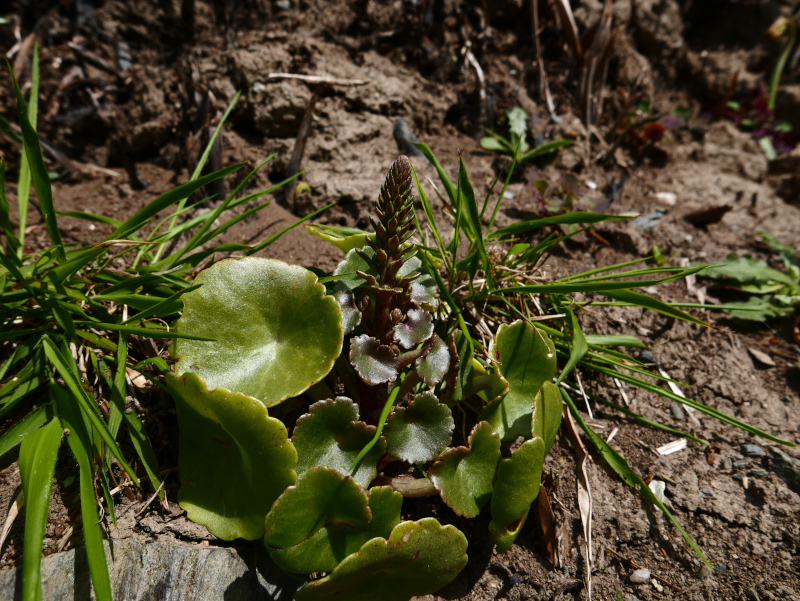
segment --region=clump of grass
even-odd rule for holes
[[[5,465],[18,458],[26,511],[23,562],[23,599],[41,598],[40,565],[54,469],[64,435],[80,470],[81,513],[87,556],[96,598],[111,601],[111,590],[103,547],[95,480],[113,523],[116,519],[110,483],[127,479],[138,488],[145,479],[156,492],[162,490],[156,455],[139,415],[127,406],[129,367],[149,377],[148,363],[164,364],[157,342],[182,337],[170,327],[183,307],[182,295],[196,288],[186,281],[201,265],[212,263],[217,255],[251,255],[265,248],[289,229],[331,207],[327,206],[255,245],[215,243],[217,238],[238,222],[269,205],[261,202],[217,226],[217,221],[224,211],[241,207],[275,191],[286,182],[242,196],[243,188],[272,155],[252,170],[215,209],[203,210],[186,202],[196,191],[245,167],[243,162],[201,176],[210,149],[225,120],[221,121],[189,182],[161,194],[125,221],[83,212],[58,213],[35,128],[38,81],[38,50],[34,52],[32,96],[28,105],[11,73],[17,99],[20,136],[3,119],[2,130],[23,145],[16,206],[20,216],[18,230],[11,225],[11,207],[5,195],[5,163],[0,157],[0,230],[5,241],[0,250],[0,417],[8,427],[0,439],[0,459]],[[63,241],[59,228],[59,214],[108,225],[113,231],[97,244],[79,245]],[[31,183],[35,188],[50,240],[50,247],[36,251],[24,243]],[[119,442],[122,430],[126,431],[132,450],[124,451]],[[119,270],[117,260],[125,256],[128,267]],[[133,340],[153,341],[148,345],[131,346]],[[226,118],[238,99],[238,93],[224,114]]]

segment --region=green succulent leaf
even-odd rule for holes
[[[492,519],[489,530],[500,554],[510,548],[523,526],[531,505],[538,495],[545,455],[545,443],[541,438],[537,437],[525,442],[513,453],[511,457],[500,462],[497,471],[497,478],[491,500]],[[560,394],[556,388],[556,394]]]
[[[434,386],[439,383],[448,371],[450,366],[450,352],[445,342],[434,333],[434,339],[428,352],[416,360],[415,366],[418,374],[428,386]]]
[[[195,373],[204,379],[211,388],[222,387],[259,399],[269,407],[300,394],[319,381],[330,371],[341,350],[343,339],[342,312],[335,299],[325,295],[325,290],[311,271],[276,260],[249,257],[236,260],[225,260],[200,273],[194,282],[202,287],[183,296],[185,310],[176,327],[180,333],[209,338],[213,341],[177,340],[173,347],[178,375]]]
[[[351,478],[330,468],[313,468],[300,476],[296,485],[289,487],[276,502],[266,518],[264,541],[274,561],[282,568],[293,573],[309,573],[317,571],[331,571],[346,557],[355,552],[371,538],[386,537],[399,522],[402,496],[388,487],[373,488],[369,494]]]
[[[541,438],[544,442],[544,454],[547,455],[555,440],[560,424],[562,413],[563,401],[558,386],[551,382],[545,382],[535,398],[532,419],[532,432],[535,437]]]
[[[375,252],[371,247],[366,247],[362,249],[357,247],[348,251],[344,259],[338,264],[333,273],[339,283],[348,289],[353,290],[366,282],[357,272],[361,272],[375,275],[374,271],[363,257],[358,252],[365,254],[369,257],[375,257]]]
[[[348,476],[350,467],[362,449],[374,436],[376,428],[359,421],[359,408],[349,398],[338,397],[334,400],[322,400],[310,406],[309,412],[299,418],[295,427],[292,440],[298,455],[297,473],[301,474],[314,467],[324,467],[336,469]],[[377,474],[377,465],[386,450],[386,440],[381,438],[359,464],[357,471],[353,476],[357,483],[366,488]]]
[[[492,492],[492,487],[497,466],[500,459],[500,437],[487,422],[480,422],[473,429],[468,440],[469,447],[459,447],[447,449],[428,471],[428,476],[447,505],[460,516],[471,518],[477,516],[484,505],[488,502]]]
[[[428,277],[432,284],[433,288],[427,286],[417,281],[413,282],[410,287],[410,300],[419,307],[433,312],[438,306],[438,300],[435,295],[435,283]]]
[[[175,400],[179,427],[179,474],[182,484],[178,497],[179,503],[192,521],[206,526],[212,534],[224,540],[239,538],[254,540],[264,535],[264,518],[274,502],[296,479],[297,453],[288,438],[288,434],[282,422],[269,416],[265,405],[257,399],[219,387],[211,391],[199,376],[190,373],[180,376],[169,374],[166,380],[169,391]]]
[[[502,399],[492,402],[484,408],[481,418],[489,423],[505,442],[520,436],[531,438],[531,421],[535,396],[544,382],[552,379],[556,369],[556,353],[552,342],[546,334],[529,323],[519,320],[508,325],[501,325],[498,331],[491,351],[492,355],[498,362],[498,368],[502,377],[509,382],[509,391]]]
[[[394,381],[398,375],[397,357],[391,347],[383,345],[375,338],[365,334],[352,339],[350,348],[349,357],[351,364],[366,383],[373,386]]]
[[[439,402],[433,393],[427,391],[415,397],[407,408],[401,407],[395,409],[387,422],[384,432],[387,442],[387,453],[396,458],[411,463],[425,463],[432,460],[448,447],[452,439],[454,422],[450,408]]]
[[[403,522],[393,529],[388,540],[379,538],[368,541],[355,553],[347,557],[326,577],[307,584],[295,594],[296,601],[319,601],[333,599],[340,601],[409,601],[412,597],[430,594],[452,581],[467,563],[467,541],[463,534],[453,526],[443,526],[433,518],[425,518],[416,522]]]
[[[339,290],[333,295],[339,304],[342,312],[344,334],[349,334],[361,323],[362,315],[356,306],[354,296],[351,290],[343,289],[345,290]]]
[[[779,282],[790,286],[796,283],[786,273],[770,268],[764,260],[755,260],[748,256],[738,257],[732,254],[727,256],[722,264],[710,266],[698,273],[699,276],[717,280],[732,280],[744,284],[768,284],[774,282]]]
[[[433,334],[433,316],[428,312],[421,309],[410,309],[407,313],[406,320],[395,327],[393,332],[395,340],[404,348],[409,349],[415,347],[423,342],[427,341]]]

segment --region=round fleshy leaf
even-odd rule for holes
[[[391,347],[383,345],[376,339],[365,334],[351,339],[349,358],[352,365],[364,382],[373,386],[394,381],[398,376],[396,355]]]
[[[394,528],[388,540],[379,538],[370,540],[336,567],[330,575],[307,584],[295,594],[295,601],[320,601],[334,599],[338,601],[409,601],[412,597],[430,594],[452,581],[467,564],[467,541],[463,534],[453,526],[442,526],[435,518],[425,518],[416,522],[403,522]]]
[[[481,418],[489,423],[505,442],[520,436],[530,438],[532,434],[531,427],[534,398],[544,382],[551,380],[555,374],[556,366],[556,355],[554,345],[547,335],[530,324],[520,320],[508,325],[500,325],[491,353],[499,363],[498,368],[502,376],[509,383],[509,391],[502,399],[492,402],[484,408]]]
[[[410,298],[413,303],[419,307],[433,312],[438,306],[438,300],[434,292],[429,288],[419,281],[416,281],[411,284],[410,291]]]
[[[433,334],[433,316],[428,312],[421,309],[410,309],[407,313],[406,320],[395,327],[393,332],[394,338],[403,348],[410,349],[428,340]]]
[[[510,548],[523,526],[531,505],[538,495],[545,455],[545,444],[541,438],[536,437],[525,442],[507,459],[501,461],[497,470],[497,477],[491,500],[492,519],[489,529],[499,552],[504,552]]]
[[[344,558],[358,550],[364,543],[373,538],[387,536],[399,522],[402,496],[388,487],[374,488],[369,494],[352,479],[335,470],[324,468],[313,468],[300,476],[296,485],[288,488],[275,503],[265,521],[264,541],[273,560],[286,571],[294,573],[307,573],[333,570]]]
[[[491,496],[496,469],[501,457],[500,450],[500,438],[487,422],[480,422],[473,428],[468,441],[469,447],[457,447],[446,450],[428,471],[428,476],[447,505],[460,516],[471,518],[477,516]]]
[[[434,339],[428,352],[416,360],[415,365],[418,374],[428,386],[432,387],[439,383],[448,371],[450,366],[450,351],[445,342],[434,333]]]
[[[274,502],[296,479],[295,466],[298,458],[282,422],[269,416],[265,405],[257,399],[219,387],[210,391],[200,377],[191,373],[180,376],[169,374],[166,380],[168,388],[176,403],[179,431],[179,475],[182,485],[178,495],[179,505],[186,510],[191,520],[207,527],[212,534],[224,540],[239,538],[254,540],[264,535],[264,518]]]
[[[543,439],[544,443],[544,455],[547,455],[554,442],[558,432],[562,415],[563,400],[557,385],[549,381],[544,383],[541,389],[535,398],[532,419],[532,434]]]
[[[259,399],[269,407],[300,394],[319,381],[329,372],[341,351],[343,336],[341,309],[335,299],[326,295],[313,272],[272,259],[244,258],[222,261],[199,274],[194,282],[202,287],[183,296],[185,310],[176,327],[179,332],[214,339],[210,341],[179,339],[172,345],[178,374],[195,373],[204,379],[210,388],[224,387]]]
[[[333,295],[339,304],[342,311],[343,325],[344,334],[349,334],[361,323],[362,315],[356,306],[354,296],[351,290],[343,289],[338,291]]]
[[[350,475],[350,467],[361,451],[374,436],[377,427],[360,422],[358,407],[349,398],[338,397],[334,400],[319,401],[310,406],[309,412],[299,418],[295,427],[292,440],[298,455],[297,473],[301,474],[312,467],[326,467],[339,470],[343,475]],[[386,450],[386,440],[381,437],[360,463],[356,472],[353,476],[358,484],[366,488],[377,474],[377,465]]]
[[[372,258],[376,253],[371,247],[366,247],[362,249],[354,248],[348,251],[344,259],[338,264],[333,273],[338,279],[338,283],[350,290],[354,290],[359,286],[365,283],[365,280],[357,274],[358,271],[372,275],[373,271],[367,262],[358,253],[359,250]]]
[[[439,402],[432,392],[424,392],[413,400],[407,408],[397,407],[387,421],[384,431],[387,443],[387,451],[391,456],[410,463],[424,463],[432,460],[448,447],[452,439],[454,422],[450,408],[446,405]]]

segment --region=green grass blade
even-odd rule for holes
[[[642,389],[652,392],[667,399],[676,401],[712,417],[722,422],[736,427],[751,434],[788,446],[796,446],[792,442],[780,438],[744,422],[723,412],[688,398],[676,394],[672,391],[622,372],[593,363],[585,362],[586,367],[603,374],[613,377]]]
[[[162,318],[176,312],[176,306],[179,310],[183,303],[177,303],[181,296],[186,293],[198,289],[202,284],[197,284],[178,291],[149,308],[134,315],[122,323],[124,325],[153,316]]]
[[[562,138],[542,144],[528,151],[521,156],[520,161],[522,163],[526,162],[543,155],[555,152],[564,147],[571,145],[573,141]]]
[[[247,183],[264,165],[275,157],[277,153],[273,153],[256,166],[214,211],[197,232],[192,237],[189,242],[173,255],[174,257],[170,263],[170,267],[173,267],[183,255],[197,247],[201,242],[203,236],[218,218],[228,207]]]
[[[631,217],[597,213],[577,211],[573,212],[533,219],[513,224],[496,230],[490,233],[488,237],[493,238],[505,235],[513,235],[551,225],[570,224],[591,224],[606,221],[628,219]]]
[[[587,335],[585,338],[588,343],[600,346],[619,346],[641,348],[647,348],[646,345],[633,335]]]
[[[90,326],[96,329],[124,332],[150,338],[159,339],[175,339],[179,338],[184,339],[206,341],[213,341],[214,339],[189,335],[155,328],[125,326],[120,324],[85,321],[74,321],[75,325],[79,325]]]
[[[16,259],[17,263],[22,264],[17,254],[21,246],[18,236],[14,233],[10,218],[10,207],[5,192],[5,180],[6,164],[4,159],[0,156],[0,227],[6,238],[6,247],[9,258]]]
[[[302,218],[271,236],[244,253],[244,256],[250,256],[270,245],[287,232],[305,222],[318,216],[330,208],[338,203],[338,200],[321,208]]]
[[[8,70],[11,75],[17,99],[19,120],[24,144],[25,156],[30,167],[32,180],[37,193],[39,204],[51,241],[55,248],[57,258],[65,261],[65,253],[59,230],[53,202],[51,185],[47,169],[45,165],[37,134],[28,117],[28,108],[14,75],[10,64],[6,59]]]
[[[17,190],[17,197],[19,228],[19,245],[17,249],[17,256],[22,260],[26,226],[29,210],[29,204],[31,188],[31,172],[28,160],[25,152],[22,152]],[[32,71],[30,101],[28,108],[28,118],[34,131],[37,127],[39,79],[39,51],[38,44],[34,44],[32,64]]]
[[[58,419],[54,418],[45,426],[26,435],[21,444],[18,463],[25,502],[25,524],[23,546],[23,568],[22,601],[42,601],[41,566],[44,533],[47,522],[55,465],[63,431]]]
[[[618,290],[609,289],[602,291],[604,295],[614,299],[652,310],[662,314],[710,328],[709,324],[667,303],[645,294],[628,290]]]
[[[489,288],[493,288],[492,273],[490,264],[485,245],[481,221],[473,188],[466,171],[462,156],[460,158],[459,168],[459,188],[463,196],[464,202],[461,208],[462,211],[466,210],[466,215],[468,218],[473,237],[472,241],[475,246],[482,263]]]
[[[637,473],[630,467],[625,458],[585,423],[576,406],[565,390],[561,388],[561,394],[573,417],[595,447],[618,476],[627,484],[638,491],[643,496],[662,511],[679,531],[685,540],[705,564],[713,571],[712,567],[702,551],[664,504],[660,501]]]
[[[492,231],[492,229],[507,189],[517,164],[515,155],[512,158],[504,184],[494,208],[487,229],[487,234]],[[488,202],[485,203],[483,208],[485,209]],[[483,216],[483,210],[480,215]]]
[[[121,466],[126,472],[134,483],[139,487],[139,482],[134,472],[123,456],[119,448],[106,425],[102,420],[96,405],[88,396],[80,381],[76,379],[69,365],[58,349],[48,336],[42,336],[42,344],[45,354],[64,380],[67,387],[79,404],[82,415],[88,420],[111,451]]]
[[[574,368],[583,358],[589,350],[587,340],[583,333],[578,320],[571,308],[566,310],[570,317],[573,331],[570,356],[566,365],[558,377],[556,384],[560,384]]]
[[[49,403],[39,407],[21,419],[15,422],[0,438],[0,459],[21,444],[23,437],[29,433],[42,427],[47,421],[53,417],[52,407]]]
[[[448,270],[453,271],[453,266],[448,262],[448,258],[442,238],[437,226],[430,202],[421,185],[416,172],[412,164],[412,171],[417,188],[420,200],[429,225],[433,233],[438,248],[443,260],[448,267]],[[412,213],[414,217],[418,233],[422,241],[426,240],[423,233],[415,212]]]
[[[217,137],[228,117],[240,98],[241,90],[237,92],[225,111],[208,142],[204,151],[200,158],[190,179],[190,183],[198,179],[207,161]],[[153,261],[157,263],[166,247],[166,243],[159,246]],[[190,195],[187,195],[179,200],[176,210],[178,212],[182,210],[185,203]],[[173,215],[168,229],[174,229],[177,219],[177,215]]]
[[[247,163],[242,162],[222,169],[179,186],[160,195],[122,224],[109,235],[106,240],[118,239],[124,233],[129,233],[136,230],[161,211],[183,199],[188,198],[193,192],[218,179],[223,178],[235,172]]]
[[[97,503],[94,485],[92,457],[94,453],[90,435],[86,428],[79,408],[71,402],[66,392],[55,384],[51,384],[50,389],[51,397],[57,404],[65,426],[69,431],[67,441],[79,466],[80,501],[86,554],[93,588],[97,601],[112,601],[111,585],[106,560],[101,528],[96,508]]]
[[[23,140],[21,135],[14,130],[11,126],[10,122],[0,113],[0,130],[11,139],[21,145],[23,144]]]
[[[451,205],[456,206],[456,187],[447,175],[442,166],[427,145],[423,143],[412,143],[427,159],[434,167],[444,187],[450,201]]]

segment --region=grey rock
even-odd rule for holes
[[[770,447],[769,449],[772,461],[770,467],[773,472],[786,482],[787,486],[796,493],[800,495],[800,460],[794,458],[785,453],[777,447]]]
[[[747,457],[760,457],[765,455],[765,450],[761,447],[757,445],[751,444],[742,444],[740,447],[742,454]]]
[[[660,224],[667,212],[662,210],[658,210],[653,212],[637,217],[630,222],[633,227],[646,231],[656,228]]]
[[[762,468],[753,468],[755,469],[749,471],[748,474],[749,475],[760,477],[763,477],[768,475],[768,471]]]
[[[732,479],[738,482],[742,482],[744,477],[743,474],[739,473],[736,473],[732,475]]]
[[[655,356],[650,351],[646,350],[639,354],[638,358],[641,362],[646,363],[653,364],[657,363]]]
[[[638,584],[642,584],[647,583],[650,579],[651,575],[650,571],[646,568],[640,568],[633,572],[630,577],[631,582]]]
[[[749,465],[749,462],[745,460],[738,460],[733,462],[733,466],[738,468],[739,467],[745,467]]]
[[[732,459],[727,457],[723,459],[722,465],[722,469],[728,470],[732,469],[733,465]]]
[[[683,420],[685,417],[685,413],[681,404],[676,401],[672,401],[670,406],[670,410],[673,416],[677,420]]]
[[[712,497],[716,496],[715,495],[715,494],[712,490],[708,489],[702,489],[702,491],[701,492],[707,496]]]
[[[212,547],[204,548],[179,544],[147,543],[122,540],[113,542],[113,558],[110,545],[106,542],[106,554],[111,580],[113,598],[128,601],[222,601],[291,600],[297,585],[270,560],[265,550],[255,547],[238,550]],[[62,553],[57,553],[44,558],[42,566],[43,599],[50,600],[74,599],[93,599],[85,550],[78,548]],[[0,601],[18,601],[21,597],[22,567],[0,571]]]

